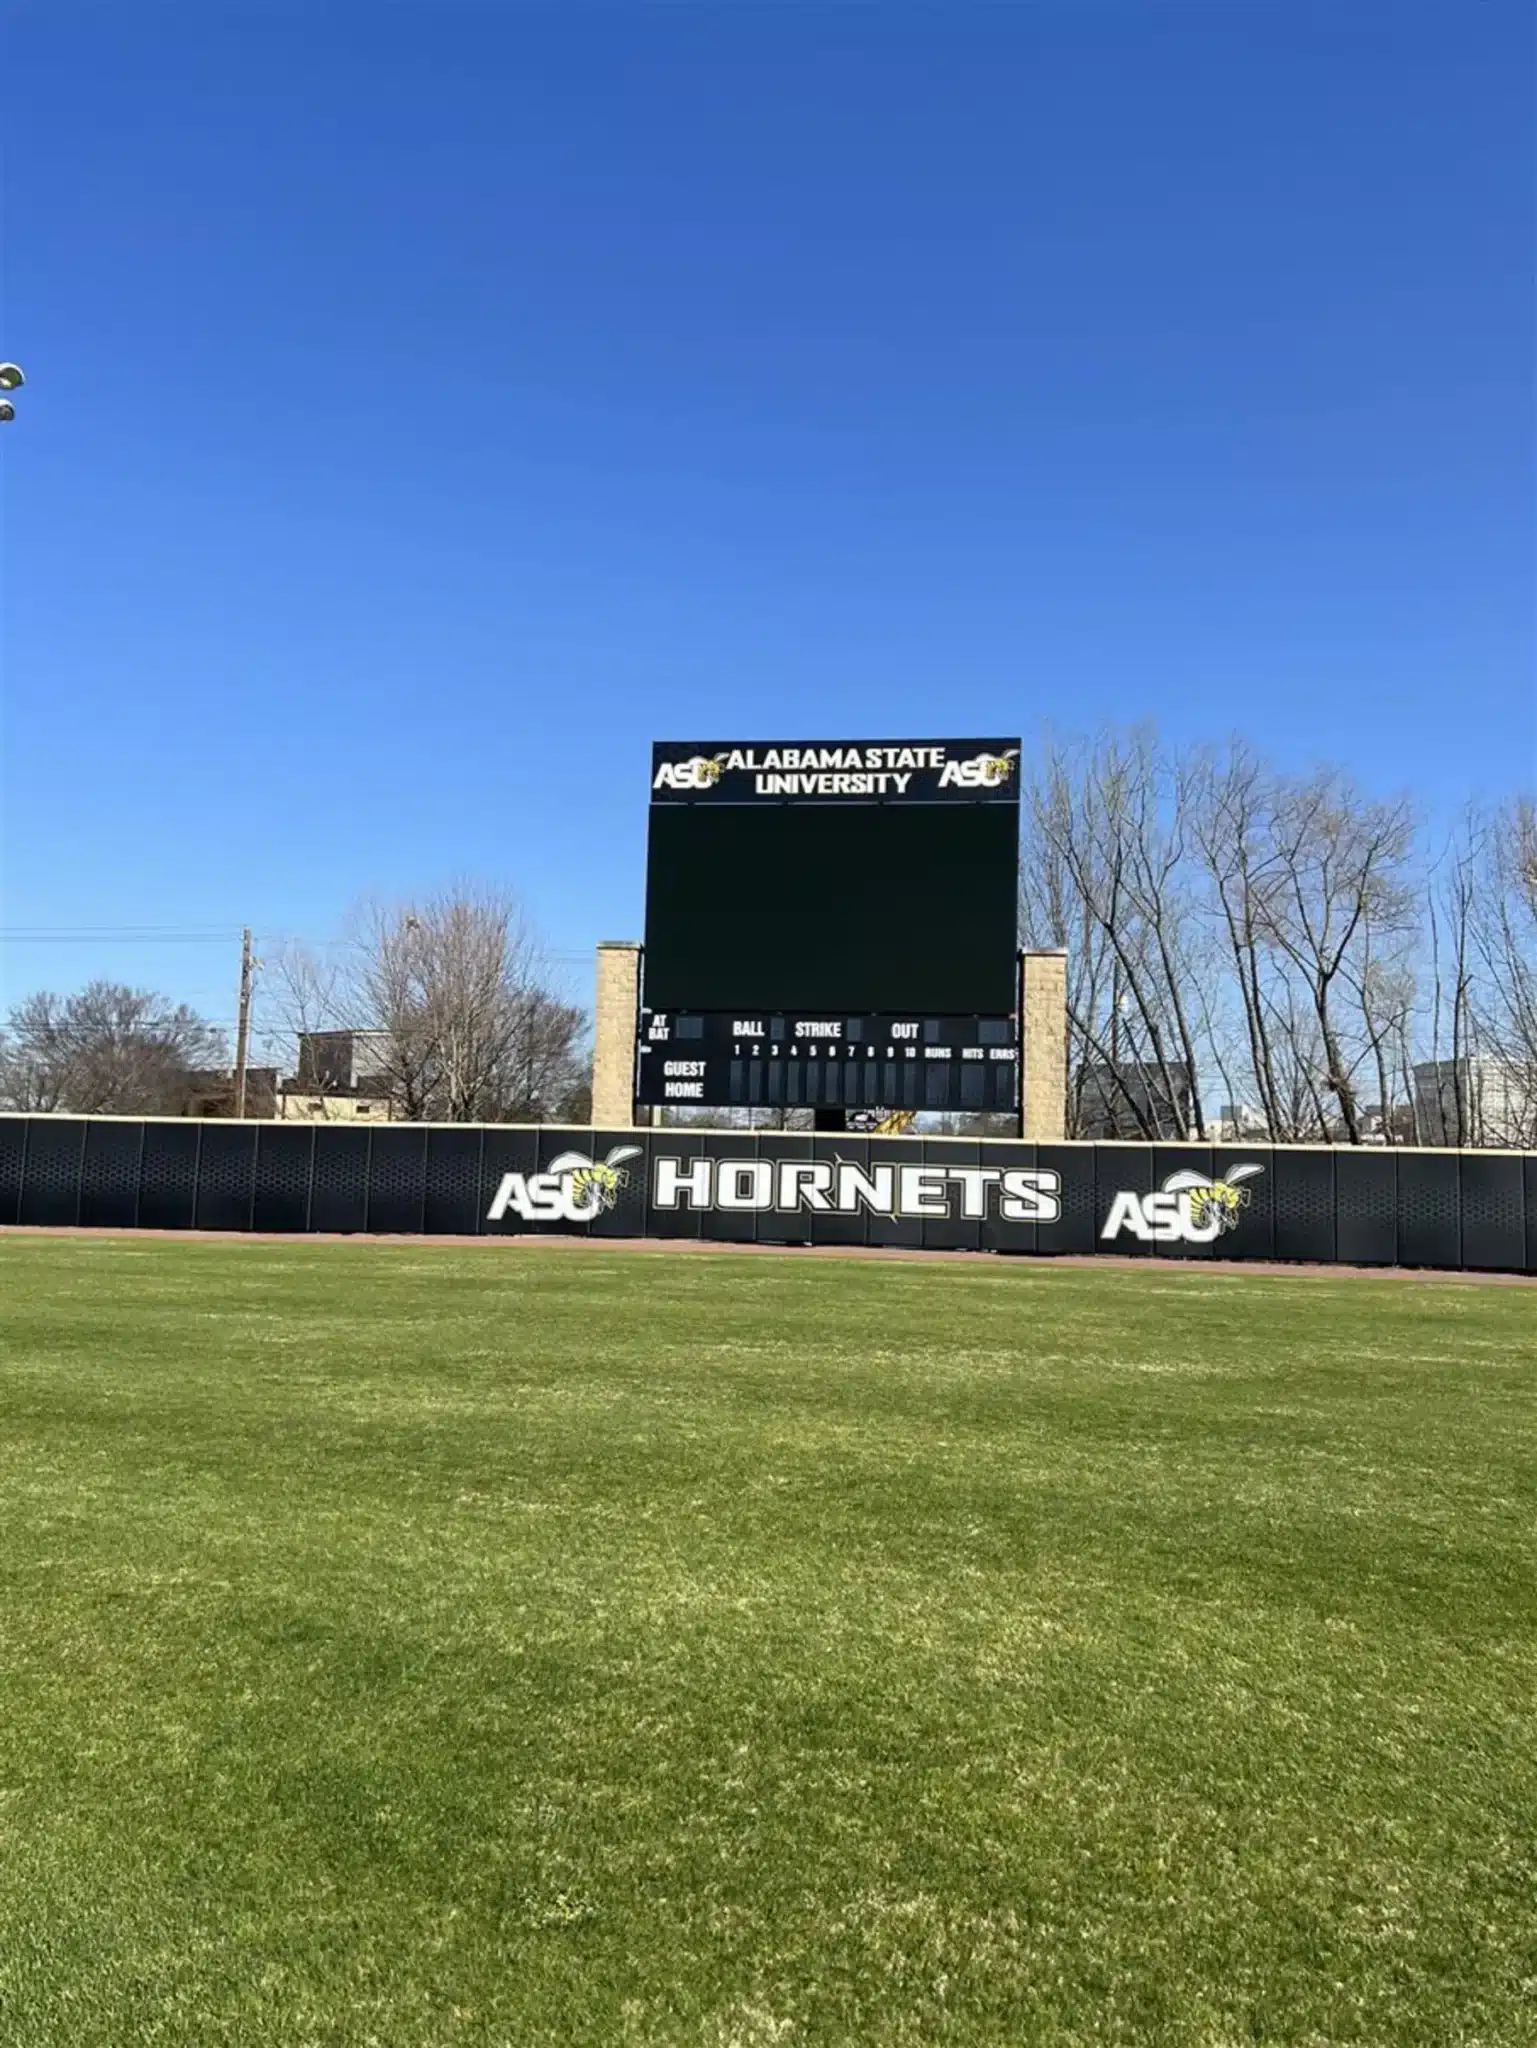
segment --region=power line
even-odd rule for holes
[[[81,927],[0,927],[0,944],[238,944],[242,930],[237,926],[196,927],[102,926]],[[594,955],[587,949],[550,948],[544,956],[554,962],[588,965]],[[272,945],[304,939],[302,934],[256,933],[257,942]]]
[[[199,944],[228,944],[239,939],[240,927],[195,930],[171,928],[132,927],[52,928],[0,928],[0,943],[22,944],[31,943],[77,944],[82,943],[115,944],[125,943],[164,944],[180,943]]]

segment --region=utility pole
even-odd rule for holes
[[[252,931],[248,927],[243,929],[241,967],[237,1019],[236,1055],[234,1081],[234,1116],[238,1119],[245,1116],[250,1015],[253,975]]]

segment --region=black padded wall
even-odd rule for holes
[[[401,1124],[377,1127],[371,1134],[366,1229],[373,1234],[421,1234],[425,1228],[426,1164],[428,1133],[426,1127]]]
[[[73,1227],[79,1223],[82,1169],[87,1126],[85,1120],[42,1116],[28,1119],[18,1220],[23,1224],[38,1227]]]
[[[1455,1155],[1458,1163],[1461,1224],[1462,1265],[1469,1270],[1518,1270],[1525,1264],[1526,1200],[1522,1157],[1514,1153],[1467,1153]]]
[[[259,1126],[253,1202],[253,1229],[266,1232],[302,1232],[310,1229],[310,1207],[313,1176],[315,1126],[275,1124]]]
[[[1396,1264],[1451,1269],[1462,1266],[1459,1154],[1448,1151],[1404,1151],[1396,1159],[1397,1217]]]
[[[79,1223],[86,1228],[137,1228],[140,1217],[140,1168],[146,1128],[141,1122],[95,1119],[88,1124],[83,1158]]]
[[[204,1126],[197,1172],[195,1224],[199,1230],[245,1231],[252,1228],[259,1126],[241,1122],[210,1122]]]
[[[484,1211],[480,1202],[481,1153],[484,1134],[479,1128],[435,1126],[428,1128],[425,1167],[423,1228],[429,1233],[449,1235],[475,1234],[479,1229]]]
[[[309,1125],[58,1117],[0,1117],[0,1226],[398,1234],[569,1234],[1018,1252],[1415,1265],[1440,1269],[1537,1271],[1537,1155],[1396,1149],[1056,1143],[683,1130]],[[1007,1215],[1010,1172],[1024,1176]]]
[[[1342,1264],[1393,1264],[1397,1254],[1397,1161],[1392,1151],[1343,1149],[1334,1153],[1335,1209],[1335,1256]]]
[[[1330,1149],[1277,1149],[1273,1155],[1274,1185],[1274,1256],[1281,1260],[1330,1263],[1336,1258],[1336,1201],[1334,1155]]]
[[[2,1116],[0,1120],[0,1226],[16,1224],[19,1219],[28,1122],[21,1116]]]
[[[368,1163],[371,1133],[365,1126],[320,1124],[315,1127],[309,1229],[318,1233],[356,1233],[366,1230]]]

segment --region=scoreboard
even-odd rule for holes
[[[1019,817],[1018,740],[742,742],[658,743],[653,752],[637,1095],[641,1103],[836,1108],[1011,1110],[1017,1106],[1017,892]]]
[[[748,1106],[1011,1111],[1017,1106],[1017,1049],[1014,1018],[852,1015],[811,1017],[765,1014],[739,1019],[724,1013],[664,1012],[647,1007],[642,1012],[638,1099],[644,1102]]]

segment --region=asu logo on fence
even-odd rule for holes
[[[634,1144],[612,1147],[601,1162],[575,1150],[559,1154],[542,1174],[504,1174],[487,1214],[488,1222],[502,1222],[509,1211],[525,1221],[585,1223],[614,1209],[630,1178],[623,1162],[640,1156],[642,1148]]]
[[[1234,1229],[1252,1196],[1246,1182],[1265,1170],[1259,1163],[1230,1166],[1225,1175],[1217,1179],[1186,1168],[1167,1177],[1161,1189],[1144,1195],[1125,1189],[1116,1194],[1100,1238],[1109,1242],[1124,1233],[1144,1242],[1204,1244]]]

